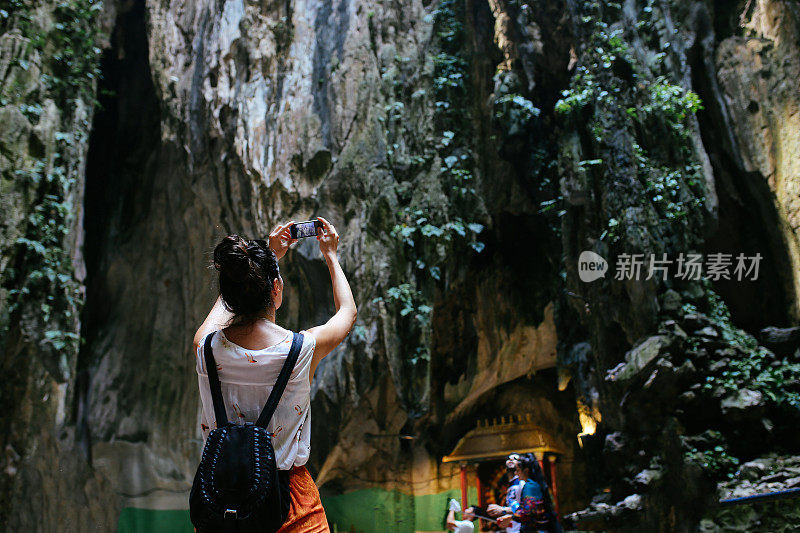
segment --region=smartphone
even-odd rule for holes
[[[495,523],[497,522],[497,519],[490,517],[488,513],[485,508],[477,506],[472,506],[473,514],[478,518],[486,520]]]
[[[309,237],[313,237],[317,235],[316,228],[322,228],[323,226],[322,222],[318,220],[314,220],[312,221],[307,221],[295,223],[290,227],[290,235],[292,239],[297,239]]]

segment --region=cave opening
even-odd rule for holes
[[[782,224],[776,205],[775,196],[763,175],[743,169],[736,140],[730,128],[729,112],[723,99],[714,68],[714,51],[706,49],[705,43],[711,40],[698,38],[689,51],[693,89],[702,99],[704,108],[697,113],[702,141],[708,154],[713,171],[718,201],[718,225],[706,236],[703,253],[706,259],[710,253],[731,253],[734,267],[738,255],[743,254],[746,259],[760,255],[758,278],[753,280],[722,279],[713,281],[714,289],[725,301],[735,325],[755,335],[766,326],[790,326],[793,295],[792,284],[792,269],[787,247],[781,231]],[[715,21],[717,28],[712,28],[712,21],[702,18],[696,31],[699,37],[715,31],[731,36],[736,30],[729,25],[737,22],[728,8],[718,11]],[[718,34],[714,41],[714,48],[719,43]]]
[[[92,368],[97,364],[99,349],[95,341],[103,323],[113,311],[113,301],[103,275],[116,248],[130,239],[130,230],[146,216],[151,195],[153,168],[160,144],[160,109],[150,71],[145,1],[120,5],[110,38],[110,44],[101,57],[96,109],[94,113],[87,154],[84,199],[84,239],[83,249],[86,266],[86,301],[81,315],[83,338],[78,360],[74,413],[80,441],[85,455],[90,458],[90,438],[88,424],[88,410]]]

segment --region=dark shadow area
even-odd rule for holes
[[[152,191],[152,170],[160,144],[160,109],[150,73],[144,1],[138,1],[119,11],[111,39],[111,48],[105,51],[101,60],[101,77],[98,84],[98,107],[94,116],[87,155],[84,224],[85,229],[84,252],[87,270],[87,294],[82,316],[82,331],[86,333],[78,361],[77,393],[75,397],[78,431],[87,457],[90,449],[87,413],[94,350],[92,346],[101,325],[114,310],[110,308],[111,300],[103,273],[107,263],[106,259],[115,247],[130,239],[129,231],[147,217]]]
[[[703,253],[706,260],[711,253],[732,254],[731,279],[714,281],[714,288],[725,301],[737,326],[756,334],[764,327],[771,325],[782,326],[789,325],[789,313],[792,301],[792,269],[787,246],[781,231],[782,224],[776,206],[775,198],[764,176],[746,171],[742,166],[736,141],[728,127],[727,114],[712,65],[707,65],[714,52],[705,50],[704,41],[698,40],[689,52],[693,88],[703,100],[704,109],[697,113],[702,139],[712,164],[719,203],[718,227],[707,237]],[[733,272],[739,254],[744,254],[747,266],[758,253],[761,257],[757,279],[737,279]],[[729,35],[733,30],[725,28],[724,22],[732,23],[732,12],[726,8],[717,11],[716,22],[722,35]],[[696,28],[699,36],[711,32],[713,28]]]
[[[714,18],[714,32],[717,42],[725,39],[735,34],[738,26],[740,17],[743,15],[743,8],[747,5],[751,11],[755,6],[754,2],[747,0],[718,0],[714,2],[714,10],[713,14]]]

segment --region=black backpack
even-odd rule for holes
[[[208,435],[189,497],[190,518],[198,533],[235,532],[274,533],[284,524],[289,510],[289,472],[277,470],[271,435],[266,428],[276,408],[294,367],[303,342],[303,335],[294,332],[291,348],[274,387],[256,423],[241,425],[228,422],[216,366],[212,353],[211,342],[214,332],[205,337],[204,354],[217,425]]]

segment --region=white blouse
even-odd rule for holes
[[[217,366],[228,421],[242,424],[246,422],[255,423],[275,383],[291,347],[292,331],[279,343],[260,350],[250,350],[242,348],[226,338],[222,330],[216,332],[212,342],[213,356]],[[274,414],[267,427],[272,434],[277,466],[279,470],[288,470],[295,466],[302,466],[307,462],[310,451],[310,426],[311,422],[309,370],[315,346],[315,337],[305,332],[304,339],[296,364]],[[211,429],[216,428],[216,421],[205,362],[204,350],[205,336],[199,345],[196,356],[196,367],[202,404],[201,427],[204,443]]]

